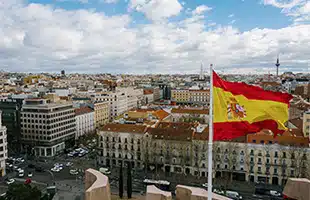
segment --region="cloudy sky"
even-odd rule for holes
[[[279,53],[281,66],[279,71],[310,72],[310,1],[306,0],[0,0],[0,69],[8,71],[43,72],[58,72],[64,68],[67,72],[94,73],[133,73],[137,74],[150,73],[198,73],[202,62],[206,69],[210,62],[214,64],[217,70],[228,73],[275,73],[274,63]]]

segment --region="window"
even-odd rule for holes
[[[277,168],[274,168],[274,174],[277,174]]]
[[[261,140],[260,143],[263,144],[265,143],[264,140]]]
[[[286,158],[286,152],[283,152],[283,158]]]
[[[258,172],[261,172],[261,167],[258,167]]]
[[[256,143],[256,140],[253,140],[253,143]]]

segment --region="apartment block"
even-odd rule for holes
[[[76,132],[75,139],[77,139],[82,136],[87,134],[91,134],[94,133],[95,129],[95,119],[94,121],[95,116],[94,111],[88,107],[80,107],[82,108],[75,109],[76,128]]]
[[[94,112],[94,116],[95,128],[97,129],[103,126],[109,122],[109,117],[110,119],[109,112],[109,102],[95,102],[93,105]]]
[[[28,153],[33,154],[37,156],[48,157],[54,156],[69,146],[74,144],[74,140],[76,133],[76,127],[75,114],[74,109],[71,103],[63,102],[51,102],[46,99],[25,99],[22,107],[21,114],[21,127],[22,141],[23,149]]]
[[[7,144],[7,131],[6,127],[2,125],[1,120],[1,110],[0,112],[0,176],[2,177],[6,175],[6,164],[5,160],[6,160],[8,155]]]

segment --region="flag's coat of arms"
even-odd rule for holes
[[[240,105],[235,98],[231,97],[227,103],[228,104],[227,107],[227,112],[228,116],[227,114],[229,120],[236,119],[241,119],[246,117],[246,111],[243,106]]]

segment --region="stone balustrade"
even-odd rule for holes
[[[87,169],[85,172],[85,190],[86,188],[85,195],[85,200],[111,200],[111,193],[110,188],[109,181],[108,177],[104,175],[100,172],[96,170],[92,169]]]
[[[192,187],[183,185],[177,185],[176,188],[176,200],[207,200],[208,198],[208,193],[205,189],[196,187]],[[231,200],[231,199],[214,193],[212,199],[215,200]]]
[[[155,186],[154,185],[151,185],[147,186],[147,189],[146,200],[172,200],[171,192],[166,192],[159,189]]]

